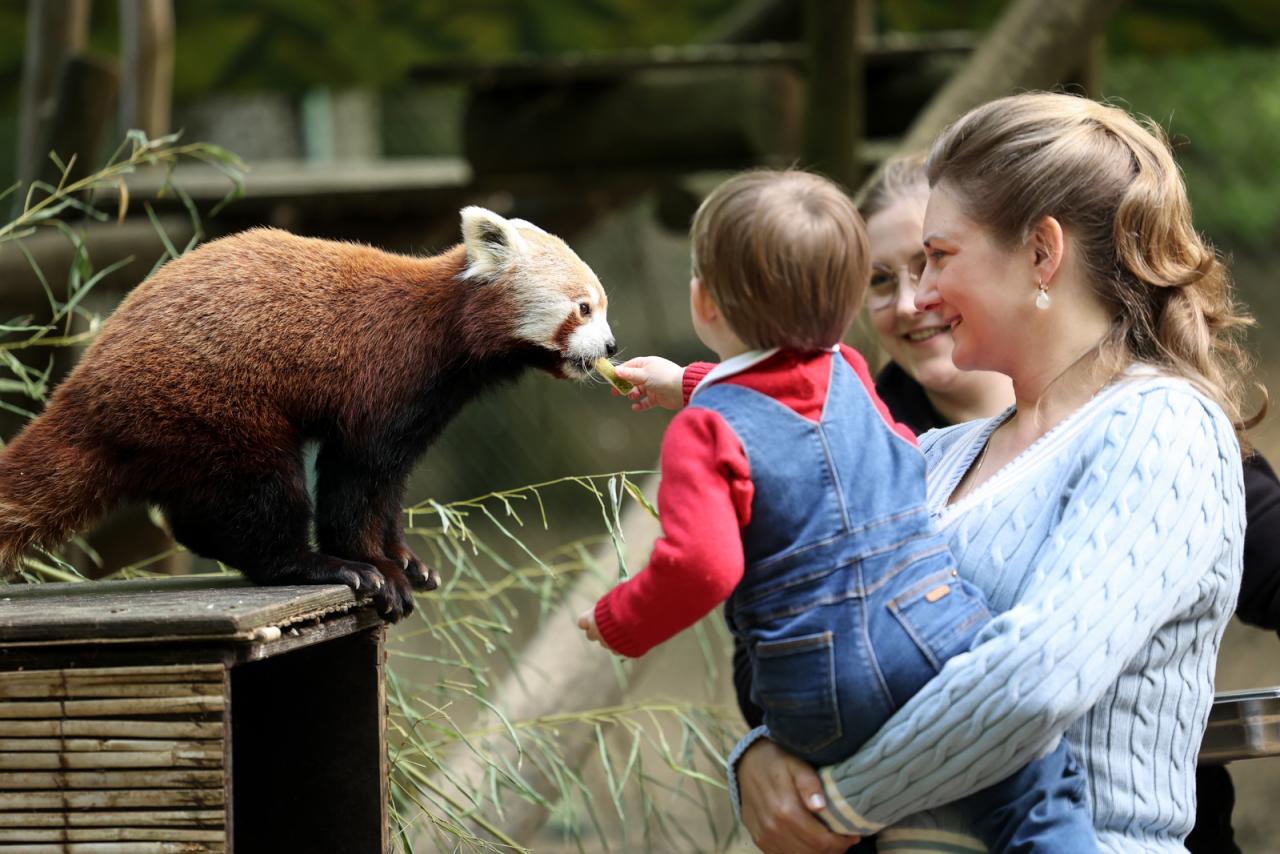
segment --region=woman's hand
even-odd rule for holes
[[[739,759],[737,773],[743,823],[755,844],[766,854],[840,854],[860,841],[859,837],[832,833],[815,814],[826,806],[819,777],[811,766],[786,752],[765,737],[753,744]]]
[[[632,410],[639,412],[656,406],[677,411],[683,406],[683,368],[670,360],[653,356],[635,357],[615,367],[617,375],[635,386],[626,396],[632,401]]]

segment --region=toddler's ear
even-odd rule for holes
[[[476,206],[469,206],[461,210],[461,226],[467,257],[470,262],[464,274],[468,278],[492,278],[507,269],[526,252],[526,244],[512,222],[489,210]]]

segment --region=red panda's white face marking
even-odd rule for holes
[[[607,298],[595,274],[562,240],[521,219],[509,220],[480,207],[469,207],[462,210],[462,227],[469,263],[463,277],[501,280],[508,288],[517,308],[512,333],[518,338],[560,353],[564,373],[579,378],[586,377],[596,359],[612,355],[616,348],[607,319]]]

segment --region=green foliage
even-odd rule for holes
[[[1280,166],[1276,158],[1276,139],[1280,138],[1280,51],[1264,50],[1218,52],[1156,59],[1120,58],[1109,63],[1105,74],[1107,95],[1129,109],[1152,117],[1168,131],[1186,180],[1197,227],[1223,248],[1248,251],[1270,250],[1280,229]]]

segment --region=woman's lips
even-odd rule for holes
[[[901,337],[910,343],[917,344],[927,341],[941,334],[948,332],[952,327],[949,325],[940,325],[921,328],[904,333]]]

